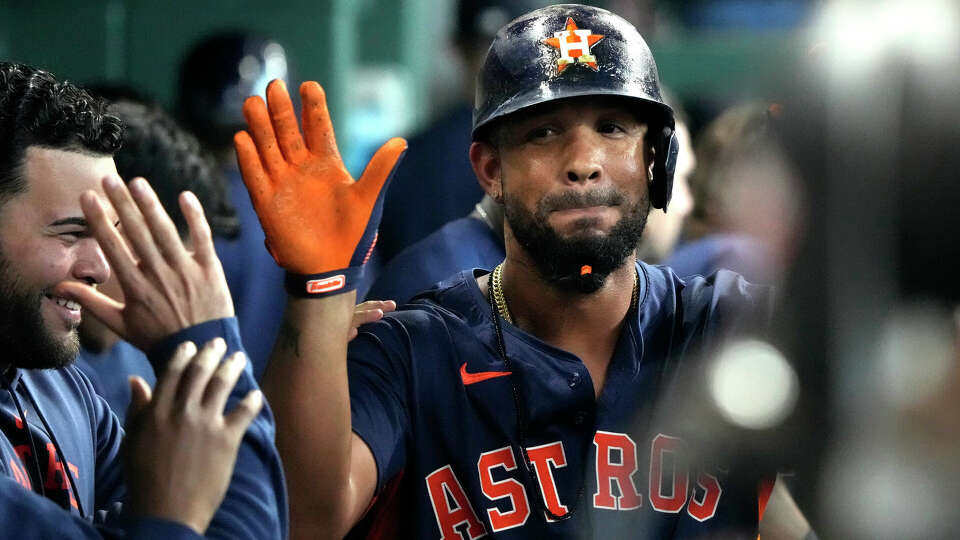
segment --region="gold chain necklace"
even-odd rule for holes
[[[503,262],[497,265],[492,273],[491,279],[493,295],[497,310],[500,316],[509,323],[513,325],[513,320],[505,299],[503,294],[502,285],[502,272]]]
[[[509,323],[514,324],[508,305],[503,294],[502,282],[503,262],[496,266],[491,275],[491,284],[493,296],[497,311],[501,317]],[[631,308],[637,306],[639,289],[639,278],[638,273],[634,272],[634,282],[631,300]]]

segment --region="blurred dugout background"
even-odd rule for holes
[[[3,0],[0,4],[0,58],[37,65],[78,83],[124,82],[145,92],[169,108],[174,106],[179,62],[195,42],[213,32],[232,29],[254,32],[284,45],[292,81],[317,80],[326,88],[343,153],[353,170],[366,154],[366,148],[393,135],[410,135],[459,99],[462,68],[449,40],[456,24],[456,0],[289,0],[281,3],[246,0],[191,1],[105,0],[84,3],[65,0]],[[691,1],[615,0],[591,3],[609,8],[633,21],[649,41],[660,66],[661,77],[690,109],[694,131],[725,103],[763,94],[795,45],[798,31],[815,2],[796,0],[713,0]]]

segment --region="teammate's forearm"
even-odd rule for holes
[[[376,152],[358,181],[353,179],[340,159],[323,89],[315,81],[301,84],[302,122],[298,122],[284,81],[277,79],[267,86],[267,104],[258,96],[249,97],[242,108],[250,130],[238,132],[234,137],[239,167],[266,237],[264,241],[277,263],[288,272],[286,286],[291,294],[283,327],[264,379],[264,389],[277,415],[277,444],[284,462],[290,494],[291,527],[293,535],[313,538],[337,535],[356,512],[360,500],[373,490],[369,476],[375,477],[375,464],[368,460],[361,481],[354,482],[351,466],[351,429],[346,350],[356,294],[353,290],[375,242],[386,187],[406,147],[406,141],[394,137]]]
[[[277,445],[283,461],[290,497],[291,537],[317,538],[321,535],[332,534],[343,527],[344,516],[350,512],[352,502],[344,495],[349,479],[351,444],[351,430],[349,396],[346,366],[346,348],[355,298],[354,291],[343,294],[314,299],[289,298],[283,324],[264,376],[263,389],[276,415],[277,429]]]

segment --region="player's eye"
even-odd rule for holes
[[[74,242],[82,238],[86,237],[88,233],[86,229],[79,230],[74,230],[62,231],[57,234],[58,237],[65,241],[70,242]]]
[[[539,126],[534,128],[529,131],[527,136],[527,140],[532,141],[542,140],[556,134],[557,130],[551,126]]]
[[[608,121],[603,121],[598,126],[598,132],[605,134],[612,134],[625,133],[627,128],[618,122]]]

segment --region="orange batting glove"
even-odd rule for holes
[[[375,243],[387,184],[407,146],[402,138],[391,138],[376,152],[358,181],[354,181],[344,166],[337,148],[323,89],[317,82],[304,82],[301,87],[303,138],[283,80],[273,80],[267,88],[267,106],[259,96],[251,96],[242,107],[250,131],[239,131],[234,138],[240,170],[265,233],[267,248],[279,265],[288,271],[286,282],[288,292],[301,298],[341,293],[354,289]]]

